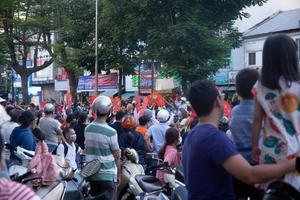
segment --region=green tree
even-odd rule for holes
[[[1,36],[0,34],[0,66],[2,66],[7,63],[7,48],[5,43],[2,37]]]
[[[52,5],[54,16],[55,26],[58,34],[57,43],[55,46],[56,62],[57,66],[65,68],[68,74],[70,89],[72,96],[74,101],[77,101],[77,90],[78,78],[81,73],[86,69],[93,69],[94,63],[94,43],[95,2],[92,0],[65,0],[57,1],[53,0]]]
[[[23,101],[26,103],[30,103],[30,99],[28,95],[28,77],[33,73],[48,67],[53,61],[53,54],[51,46],[51,27],[50,14],[48,11],[48,7],[47,0],[38,0],[34,1],[30,0],[4,0],[0,2],[0,23],[4,31],[3,36],[8,49],[10,65],[21,77]],[[37,62],[40,49],[48,52],[51,58],[43,63],[42,64]],[[33,68],[27,68],[26,63],[28,55],[33,49]]]
[[[234,20],[243,17],[249,16],[242,11],[245,7],[258,4],[260,5],[267,0],[244,0],[240,1],[230,0],[225,1],[213,0],[192,0],[188,1],[178,0],[169,0],[165,1],[155,0],[150,0],[148,4],[147,12],[148,18],[146,30],[148,30],[147,47],[147,55],[152,59],[158,59],[166,66],[161,69],[167,76],[177,76],[181,78],[181,82],[184,90],[186,93],[188,83],[200,78],[205,78],[214,73],[220,68],[225,66],[229,59],[230,49],[238,46],[240,42],[241,36],[237,29],[233,27]]]
[[[124,78],[124,75],[132,74],[134,71],[134,67],[139,63],[140,59],[140,51],[141,53],[145,45],[141,45],[141,42],[146,33],[143,27],[143,18],[139,18],[139,13],[143,8],[140,2],[132,0],[125,1],[117,0],[112,1],[110,0],[101,0],[100,23],[99,30],[100,36],[99,41],[101,45],[100,56],[103,64],[103,68],[108,71],[111,69],[119,70],[119,97],[121,97],[122,91],[122,78]]]

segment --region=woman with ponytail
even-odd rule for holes
[[[158,158],[162,160],[164,161],[162,162],[168,162],[168,165],[172,168],[176,168],[181,162],[181,156],[178,151],[177,148],[178,144],[182,143],[181,142],[181,137],[178,129],[174,128],[170,128],[166,131],[165,138],[165,143],[158,153]],[[156,176],[163,184],[164,182],[164,174],[167,173],[166,171],[162,170],[158,170],[156,174]]]

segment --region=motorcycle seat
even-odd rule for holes
[[[158,179],[152,176],[148,175],[136,175],[135,178],[139,185],[142,189],[144,192],[148,193],[156,191],[162,189],[163,186]]]

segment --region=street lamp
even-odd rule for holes
[[[95,74],[96,86],[95,95],[98,96],[98,0],[96,0],[96,5],[95,22]]]

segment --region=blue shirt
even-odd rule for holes
[[[35,151],[36,144],[35,139],[33,135],[31,130],[29,128],[17,127],[16,127],[10,136],[10,144],[16,147],[19,146],[27,150],[34,151]],[[11,154],[10,159],[17,160],[21,160],[13,154]]]
[[[251,161],[251,157],[252,137],[252,128],[254,112],[254,101],[252,100],[242,100],[239,105],[235,106],[232,111],[231,118],[229,124],[229,128],[231,132],[237,149],[245,159],[249,162]]]
[[[206,125],[199,125],[193,128],[187,135],[183,150],[183,164],[186,187],[187,187],[189,200],[231,200],[235,199],[231,176],[221,165],[229,158],[237,153],[237,152],[233,143],[225,134],[212,125],[204,124]]]
[[[163,145],[164,145],[165,141],[165,134],[167,130],[167,129],[171,128],[166,124],[168,123],[160,123],[152,126],[148,129],[148,133],[147,133],[150,138],[152,138],[153,142],[154,151],[157,152],[158,152]]]

